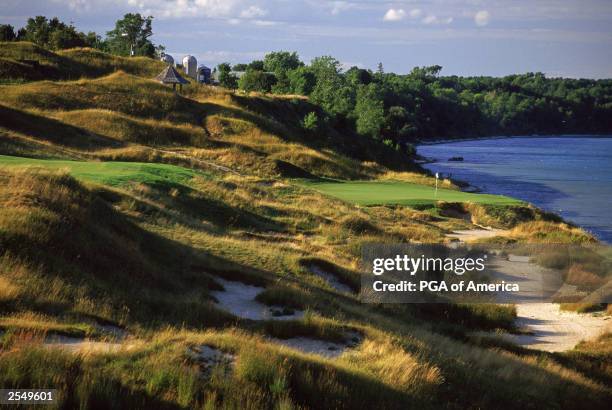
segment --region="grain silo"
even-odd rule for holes
[[[190,77],[196,79],[197,75],[197,62],[196,58],[190,55],[188,55],[183,58],[183,65],[185,73]]]
[[[174,65],[174,60],[172,56],[164,53],[165,54],[162,54],[160,59],[163,63],[164,62],[169,65]]]

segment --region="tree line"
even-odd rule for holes
[[[114,29],[107,32],[105,38],[92,31],[85,33],[77,30],[73,24],[60,21],[57,17],[49,18],[42,16],[33,17],[28,19],[24,27],[17,29],[9,24],[0,24],[0,41],[28,41],[50,50],[59,50],[80,47],[92,47],[116,55],[127,56],[131,55],[153,57],[158,55],[164,50],[163,46],[157,46],[151,42],[153,16],[144,17],[138,13],[127,13],[123,18],[116,21]]]
[[[528,73],[497,78],[485,76],[472,77],[440,76],[442,66],[415,67],[407,74],[386,73],[381,63],[375,71],[354,67],[342,71],[341,62],[330,56],[316,57],[308,65],[301,61],[296,52],[279,51],[267,54],[264,59],[230,67],[229,62],[219,65],[221,86],[268,93],[306,95],[323,109],[326,118],[314,118],[311,113],[303,120],[306,128],[316,128],[316,122],[327,121],[337,128],[353,131],[360,135],[377,139],[399,150],[410,149],[410,144],[422,140],[497,135],[561,134],[568,133],[612,133],[612,80],[548,78],[542,73]],[[232,71],[245,71],[239,79],[232,76]]]

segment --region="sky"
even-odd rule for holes
[[[36,15],[56,16],[65,21],[73,22],[79,30],[103,33],[114,28],[114,22],[129,11],[154,16],[153,43],[165,45],[167,52],[177,60],[188,54],[194,55],[200,64],[212,66],[225,61],[235,63],[261,59],[267,52],[280,50],[297,51],[304,62],[322,55],[331,55],[341,61],[344,67],[356,66],[373,69],[381,62],[386,72],[407,73],[415,66],[442,65],[442,75],[490,75],[495,76],[540,71],[551,77],[596,78],[612,78],[612,0],[416,0],[394,1],[358,0],[324,1],[318,0],[0,0],[0,22],[22,27],[28,17]]]

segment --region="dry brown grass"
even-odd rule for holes
[[[510,236],[527,242],[544,243],[592,243],[594,238],[578,227],[574,227],[564,223],[558,223],[540,220],[540,221],[525,222],[517,226],[510,231]]]

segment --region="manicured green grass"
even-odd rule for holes
[[[160,183],[185,184],[195,176],[201,174],[200,172],[172,165],[155,163],[121,162],[94,162],[59,160],[46,160],[0,155],[0,166],[7,166],[13,168],[38,167],[53,170],[66,170],[75,178],[97,183],[114,186],[119,186],[131,183],[140,183],[155,184]]]
[[[394,181],[352,181],[348,182],[338,181],[300,181],[305,185],[323,193],[339,198],[346,201],[365,206],[385,205],[425,206],[434,205],[437,201],[456,202],[469,202],[488,205],[514,205],[521,204],[521,201],[505,196],[485,194],[474,194],[455,190],[439,188],[436,194],[433,187],[413,183]]]

